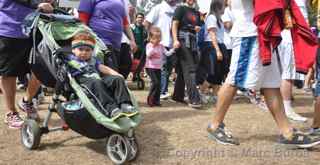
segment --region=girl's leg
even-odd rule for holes
[[[151,84],[149,93],[147,101],[148,103],[148,105],[153,106],[157,104],[159,104],[160,101],[158,101],[160,98],[160,80],[157,74],[161,74],[161,72],[157,73],[157,70],[159,69],[155,69],[147,68],[146,70],[151,80]]]

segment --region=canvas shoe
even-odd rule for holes
[[[23,100],[25,99],[21,99],[18,104],[19,109],[23,110],[22,111],[27,113],[27,118],[37,120],[35,121],[39,121],[40,119],[36,109],[33,104],[33,102],[30,103],[26,101]]]
[[[18,112],[10,112],[6,113],[4,121],[9,127],[9,128],[14,129],[20,129],[22,126],[24,122],[22,118],[20,117]]]

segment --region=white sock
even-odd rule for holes
[[[284,100],[283,102],[284,104],[285,112],[288,113],[292,112],[293,110],[292,106],[291,105],[291,100]]]

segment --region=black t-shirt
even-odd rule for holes
[[[194,31],[195,26],[201,26],[200,13],[193,8],[192,8],[185,6],[180,6],[178,7],[177,7],[174,13],[173,20],[179,21],[178,31],[179,30],[186,30],[191,32],[195,32]]]

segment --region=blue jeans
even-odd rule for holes
[[[170,56],[165,56],[165,62],[162,68],[161,73],[161,94],[164,94],[168,92],[169,77],[170,77],[172,70],[174,66],[176,60],[176,56],[174,55]]]

